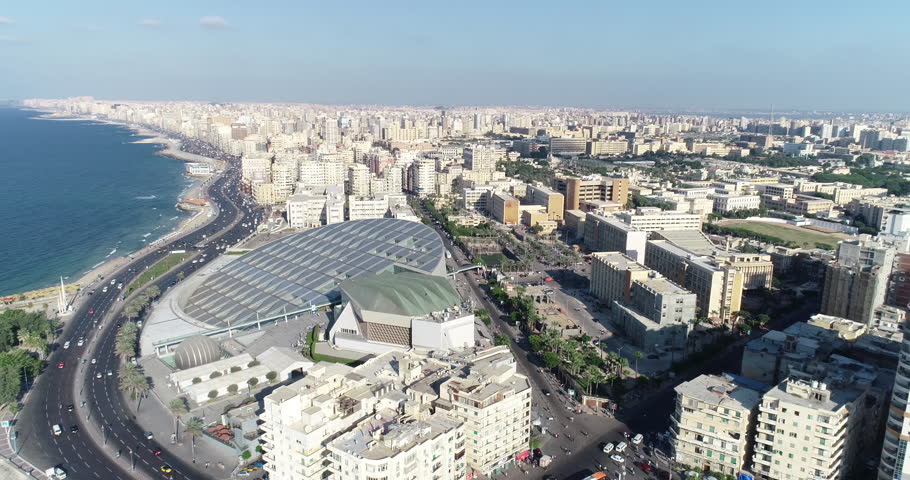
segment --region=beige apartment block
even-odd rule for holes
[[[520,202],[513,196],[503,192],[492,193],[490,201],[490,215],[498,222],[509,225],[514,225],[518,224],[520,220],[519,215],[519,210]]]
[[[847,478],[860,445],[866,423],[877,424],[874,418],[876,410],[866,404],[870,389],[851,383],[835,386],[812,380],[797,379],[791,377],[770,390],[762,398],[756,423],[755,450],[752,460],[752,471],[770,480],[803,480],[812,479],[841,480]]]
[[[550,188],[538,185],[531,185],[527,188],[526,199],[527,203],[534,205],[540,205],[545,207],[548,215],[548,220],[558,221],[562,221],[565,204],[564,197],[561,193],[558,193]]]
[[[707,469],[711,471],[734,476],[743,470],[751,452],[751,440],[754,429],[753,423],[764,389],[763,384],[731,375],[702,375],[675,388],[677,396],[676,409],[671,418],[670,436],[674,459],[679,463],[697,470]]]

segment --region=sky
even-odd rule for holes
[[[0,99],[57,98],[82,95],[111,100],[187,100],[229,102],[294,102],[332,104],[447,105],[527,105],[672,110],[787,110],[910,112],[910,36],[907,32],[910,2],[886,0],[876,2],[828,1],[584,1],[361,1],[327,2],[305,1],[236,2],[221,0],[130,2],[53,0],[46,2],[0,2]]]

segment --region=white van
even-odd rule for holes
[[[632,442],[634,445],[638,445],[642,443],[643,439],[643,435],[641,434],[637,434],[632,438]]]
[[[56,436],[58,436],[62,434],[62,429],[60,425],[58,424],[54,424],[52,427],[53,434]]]
[[[614,444],[612,443],[606,443],[603,447],[602,449],[603,453],[607,454],[613,451],[614,449]]]
[[[627,447],[627,444],[624,442],[619,442],[616,446],[615,450],[620,453],[624,451]]]

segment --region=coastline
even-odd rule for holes
[[[105,277],[135,257],[143,255],[155,249],[172,237],[188,230],[202,225],[200,221],[214,216],[214,209],[207,204],[196,213],[182,220],[170,231],[157,238],[138,250],[100,262],[79,275],[75,281],[71,280],[64,284],[70,304],[75,304],[77,300],[83,297],[84,291],[98,281],[99,277]],[[63,118],[53,118],[61,113],[44,110],[28,109],[42,114],[35,119],[55,121],[83,121],[98,124],[116,125],[128,128],[138,135],[148,137],[129,143],[150,143],[162,145],[166,148],[155,154],[187,162],[202,162],[211,164],[214,169],[223,169],[223,161],[195,154],[180,151],[181,142],[176,139],[162,136],[156,132],[137,126],[119,122],[103,120],[77,115],[67,115]],[[15,298],[13,302],[0,301],[0,312],[7,309],[18,308],[31,309],[35,307],[52,309],[49,313],[56,313],[56,299],[59,292],[59,283],[50,286],[23,292],[0,293],[0,299]],[[195,181],[181,192],[175,202],[179,203],[192,194],[200,193],[209,177],[203,178],[195,177]],[[42,307],[43,303],[49,307]]]

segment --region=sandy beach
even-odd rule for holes
[[[208,222],[214,212],[210,206],[206,206],[192,216],[183,220],[174,230],[151,242],[140,250],[103,262],[83,274],[75,282],[71,279],[64,285],[69,300],[73,303],[78,302],[86,290],[99,281],[100,277],[105,277],[131,261],[132,258],[141,256],[158,248],[169,239],[182,233],[199,227]],[[223,161],[181,151],[181,142],[173,138],[163,137],[156,132],[143,128],[118,122],[102,121],[88,117],[70,116],[61,117],[51,112],[46,112],[40,119],[59,121],[89,121],[128,127],[139,135],[148,137],[132,143],[152,143],[166,146],[157,154],[184,161],[211,163],[215,169],[223,169]],[[26,292],[7,292],[0,294],[0,298],[13,297],[12,303],[0,303],[0,312],[9,308],[38,309],[45,309],[49,315],[56,314],[57,301],[56,297],[59,293],[59,284]],[[199,198],[202,194],[202,187],[208,178],[201,178],[182,193],[175,203],[188,198]]]

